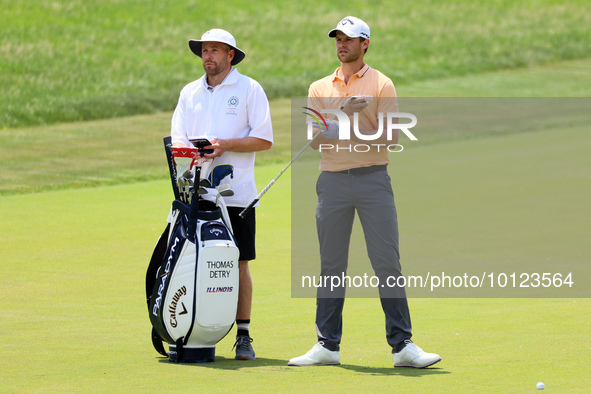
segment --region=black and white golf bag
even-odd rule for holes
[[[239,270],[239,254],[227,216],[227,212],[218,191],[210,181],[200,182],[200,165],[194,167],[195,174],[190,193],[183,193],[183,186],[179,186],[182,173],[178,174],[178,164],[170,145],[170,137],[166,137],[165,144],[175,196],[168,225],[156,245],[146,276],[146,293],[150,320],[152,324],[152,341],[156,350],[161,354],[169,357],[170,361],[179,363],[214,362],[216,344],[230,331],[235,320],[238,300]],[[163,342],[168,343],[168,353],[164,348]]]

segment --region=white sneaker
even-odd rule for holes
[[[315,344],[312,349],[302,356],[296,357],[289,360],[288,366],[312,366],[335,365],[340,365],[340,355],[338,351],[331,351],[327,349],[322,346],[322,342],[318,342],[320,343]]]
[[[405,340],[407,344],[402,351],[393,354],[394,367],[405,367],[424,368],[432,365],[442,360],[442,358],[437,354],[424,352],[424,351],[410,340]]]

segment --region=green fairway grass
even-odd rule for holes
[[[421,133],[416,145],[401,137],[405,150],[391,156],[389,171],[399,211],[398,220],[402,229],[400,235],[404,274],[426,278],[427,274],[452,277],[467,275],[478,279],[487,278],[484,286],[446,285],[444,290],[434,281],[435,288],[410,285],[406,292],[413,297],[591,297],[588,285],[591,275],[587,258],[591,250],[586,241],[591,229],[587,216],[591,211],[588,196],[591,192],[591,158],[587,153],[591,147],[591,130],[588,120],[585,126],[565,127],[549,127],[543,130],[421,145]],[[292,174],[292,295],[314,297],[316,288],[302,285],[302,277],[318,275],[317,262],[319,257],[315,218],[316,200],[315,190],[318,159],[294,163]],[[351,259],[347,272],[350,277],[373,276],[361,230],[358,225],[351,238]],[[558,278],[579,278],[570,285],[543,286],[530,280],[533,273],[559,274]],[[375,296],[378,289],[360,285],[347,289],[348,296]],[[504,276],[516,276],[515,286],[503,284]]]
[[[3,390],[10,392],[157,392],[231,391],[248,389],[263,392],[350,392],[387,390],[441,392],[520,392],[534,390],[536,382],[544,381],[548,390],[563,392],[585,392],[591,388],[585,376],[591,350],[587,331],[591,308],[590,299],[409,299],[416,342],[427,350],[441,353],[444,361],[427,370],[394,369],[384,335],[383,318],[377,299],[349,299],[344,312],[345,327],[340,367],[296,368],[286,366],[287,360],[308,350],[315,343],[314,299],[290,299],[290,172],[269,192],[258,211],[258,259],[252,263],[255,291],[251,330],[258,359],[251,362],[233,361],[233,332],[218,344],[216,363],[204,365],[174,365],[159,356],[150,346],[150,326],[144,296],[144,275],[153,245],[163,228],[172,196],[168,180],[2,197],[0,251],[2,257],[0,290],[1,378]],[[427,198],[432,182],[415,182],[431,177],[424,155],[434,160],[447,155],[427,146],[416,150],[405,159],[417,169],[411,174],[401,172],[392,177],[401,187],[397,197],[401,221],[403,265],[437,251],[420,242],[421,237],[441,237],[436,233],[424,234],[420,227],[444,211]],[[485,145],[485,140],[465,141],[446,171],[462,170],[464,159],[486,172],[488,160],[475,160]],[[568,247],[570,255],[588,254],[588,245],[577,238],[565,246],[564,242],[571,234],[568,229],[556,235],[555,255]],[[466,247],[463,224],[450,221],[445,229],[447,248],[461,250]],[[260,188],[282,168],[277,164],[258,168],[257,177]],[[518,259],[529,253],[509,237],[504,244],[504,253]],[[561,141],[538,140],[539,132],[520,136],[538,144],[554,144],[560,153]],[[508,144],[514,136],[491,136],[490,143]],[[480,188],[497,187],[495,179],[483,178]],[[456,202],[457,206],[471,204],[469,200]],[[486,210],[479,219],[487,223]]]
[[[214,27],[225,28],[235,35],[239,47],[248,54],[239,67],[240,71],[258,80],[271,98],[305,95],[310,82],[325,75],[337,66],[333,45],[325,35],[345,15],[355,15],[367,21],[372,28],[372,43],[368,55],[372,65],[401,84],[515,68],[588,57],[591,38],[591,12],[585,0],[558,2],[553,0],[511,1],[463,0],[451,3],[428,0],[362,3],[351,3],[344,7],[340,1],[268,1],[252,3],[230,0],[222,3],[162,0],[108,0],[95,2],[30,0],[26,2],[0,0],[3,24],[0,30],[0,129],[125,116],[173,110],[181,87],[202,74],[201,62],[188,49],[187,41]]]

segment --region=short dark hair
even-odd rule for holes
[[[360,41],[360,43],[363,43],[366,39],[367,38],[359,37]],[[368,46],[369,47],[364,50],[364,54],[366,53],[368,49],[370,47]]]

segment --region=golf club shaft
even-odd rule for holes
[[[246,215],[256,204],[263,196],[285,172],[291,165],[318,136],[322,132],[318,132],[312,139],[306,143],[302,149],[294,156],[283,170],[256,196],[256,198],[238,215],[243,219]]]
[[[279,178],[304,151],[320,134],[323,134],[321,129],[311,140],[307,142],[301,150],[294,156],[283,170],[256,196],[256,198],[238,215],[243,219],[246,215],[256,204],[263,196],[273,185]],[[351,99],[356,98],[353,96],[348,98],[345,102],[340,108],[342,111],[344,108]],[[336,115],[333,113],[329,118],[329,120],[333,118]]]

